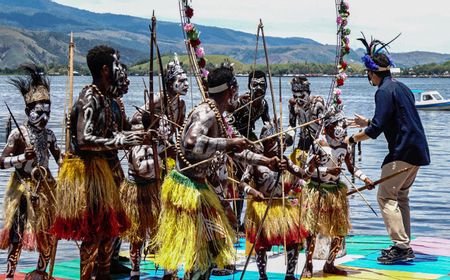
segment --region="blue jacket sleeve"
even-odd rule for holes
[[[394,110],[394,103],[393,96],[391,92],[379,89],[375,95],[375,113],[370,125],[365,129],[365,134],[371,138],[376,139],[384,130],[387,123],[392,117]]]

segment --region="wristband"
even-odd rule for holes
[[[354,176],[362,181],[366,181],[364,180],[368,178],[362,171],[358,169],[358,171],[357,169],[354,173]]]
[[[368,122],[367,126],[370,126],[372,122],[369,118],[367,121],[367,124]]]
[[[354,135],[353,135],[349,137],[349,143],[351,144],[355,144],[356,142],[354,138]]]

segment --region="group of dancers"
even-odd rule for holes
[[[331,238],[329,253],[323,269],[325,273],[346,275],[345,271],[335,267],[334,261],[350,228],[347,187],[341,179],[344,161],[349,172],[369,186],[372,182],[362,171],[352,164],[352,146],[344,142],[349,124],[339,106],[327,105],[322,97],[311,95],[310,84],[306,76],[298,75],[291,80],[292,95],[288,105],[290,127],[283,133],[283,122],[269,114],[269,104],[265,97],[268,86],[267,74],[261,71],[254,71],[249,74],[246,94],[239,95],[239,86],[231,65],[225,63],[210,72],[207,79],[205,99],[186,115],[185,97],[190,87],[187,75],[176,55],[162,74],[167,91],[151,94],[131,118],[126,116],[122,97],[128,92],[129,82],[126,66],[121,62],[118,51],[107,46],[96,46],[87,53],[87,62],[93,81],[81,91],[66,120],[71,142],[65,153],[61,152],[54,134],[47,126],[51,111],[50,82],[33,64],[24,67],[27,75],[9,80],[24,97],[27,120],[11,131],[0,159],[0,168],[14,170],[6,188],[4,226],[0,233],[0,248],[8,250],[6,279],[13,279],[22,248],[40,252],[36,270],[27,274],[27,279],[49,279],[47,268],[59,238],[80,241],[80,279],[110,279],[112,256],[121,239],[130,242],[131,279],[140,279],[140,264],[144,247],[155,254],[155,263],[165,270],[164,279],[177,279],[178,269],[183,266],[185,279],[209,279],[212,268],[235,265],[237,233],[244,230],[247,238],[256,247],[256,261],[261,279],[267,279],[267,253],[273,246],[284,245],[287,255],[286,279],[294,279],[300,250],[306,247],[306,261],[302,274],[306,278],[312,277],[313,269],[312,257],[318,235]],[[124,175],[118,150],[123,150],[128,161],[128,176]],[[54,178],[49,169],[50,154],[59,166],[58,176]],[[245,222],[240,224],[239,219],[244,199],[246,203]],[[294,145],[294,152],[287,158],[286,147]]]

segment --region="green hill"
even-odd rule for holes
[[[120,50],[124,62],[131,65],[148,58],[149,48],[149,19],[130,16],[105,13],[96,13],[59,4],[49,0],[0,0],[0,69],[8,68],[13,69],[26,62],[32,62],[43,65],[67,65],[67,49],[70,31],[74,32],[76,48],[75,53],[76,68],[85,68],[85,56],[88,50],[95,45],[106,44]],[[320,43],[308,38],[298,37],[275,37],[267,36],[266,40],[269,51],[269,61],[274,64],[329,64],[335,61],[335,46]],[[235,59],[245,64],[252,64],[255,56],[255,35],[225,28],[197,25],[201,33],[202,44],[211,60],[210,63],[215,64],[213,55],[224,55]],[[167,54],[175,52],[181,54],[186,53],[180,24],[176,22],[158,21],[157,25],[159,46],[162,52]],[[412,67],[416,65],[431,63],[441,63],[450,60],[450,54],[442,54],[422,51],[405,53],[392,53],[392,57],[399,67]],[[348,60],[350,63],[361,64],[362,49],[351,50]],[[257,64],[264,64],[264,55],[261,48],[257,59]],[[354,42],[355,46],[361,45]],[[301,36],[301,28],[298,35]]]
[[[227,60],[234,64],[235,70],[242,69],[244,68],[244,64],[237,60],[227,56],[223,55],[206,55],[207,64],[207,68],[210,69],[217,65],[219,65],[226,60]],[[128,68],[131,74],[148,75],[149,71],[149,64],[148,60],[140,62]],[[180,62],[183,66],[186,71],[190,71],[188,55],[179,55],[178,57]],[[169,61],[173,59],[173,55],[163,55],[161,59],[163,63],[163,68],[165,68]],[[158,73],[158,62],[156,58],[154,61],[154,67],[155,73]]]
[[[296,74],[300,73],[309,74],[328,74],[332,75],[336,72],[334,64],[311,63],[303,62],[296,62],[298,63],[271,64],[271,72],[275,75]],[[236,73],[243,74],[247,74],[254,70],[254,64],[245,64],[231,57],[223,55],[206,55],[207,63],[206,68],[210,70],[227,60],[234,64],[234,69]],[[148,61],[142,61],[128,68],[131,75],[148,75],[149,71],[149,65]],[[365,69],[359,64],[350,64],[348,72],[350,74],[354,73],[363,74]],[[186,55],[179,56],[179,60],[182,64],[184,69],[188,72],[190,72],[189,60]],[[174,56],[166,55],[161,57],[164,68],[173,57]],[[266,71],[266,64],[256,64],[256,69]],[[155,74],[159,72],[157,61],[155,58],[154,63],[154,68]]]

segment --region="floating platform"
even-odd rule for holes
[[[371,236],[347,236],[346,241],[347,254],[343,257],[337,259],[335,264],[349,272],[347,277],[323,274],[321,270],[325,261],[314,260],[314,279],[325,279],[329,280],[340,279],[443,279],[450,280],[450,239],[421,237],[413,239],[411,243],[416,255],[415,261],[396,265],[381,265],[376,262],[380,249],[388,247],[391,243],[386,236]],[[282,248],[275,247],[268,254],[267,274],[269,279],[284,280],[285,264],[285,259]],[[54,275],[57,280],[70,279],[79,279],[79,258],[73,260],[55,263]],[[240,243],[236,246],[238,259],[236,263],[237,271],[234,275],[222,276],[211,276],[212,280],[226,280],[239,279],[246,259],[245,252],[245,240],[241,238]],[[147,256],[146,260],[141,263],[141,279],[161,279],[163,275],[163,270],[155,270],[154,256]],[[252,258],[243,279],[254,280],[260,279],[254,259]],[[300,255],[296,273],[298,278],[305,262],[304,251]],[[15,279],[23,279],[25,274],[33,269],[24,270],[17,274]],[[112,279],[129,279],[129,275],[114,275]],[[128,252],[124,251],[120,254],[128,257]],[[182,277],[184,271],[179,271],[179,276]],[[4,275],[0,275],[0,279],[4,279]]]

